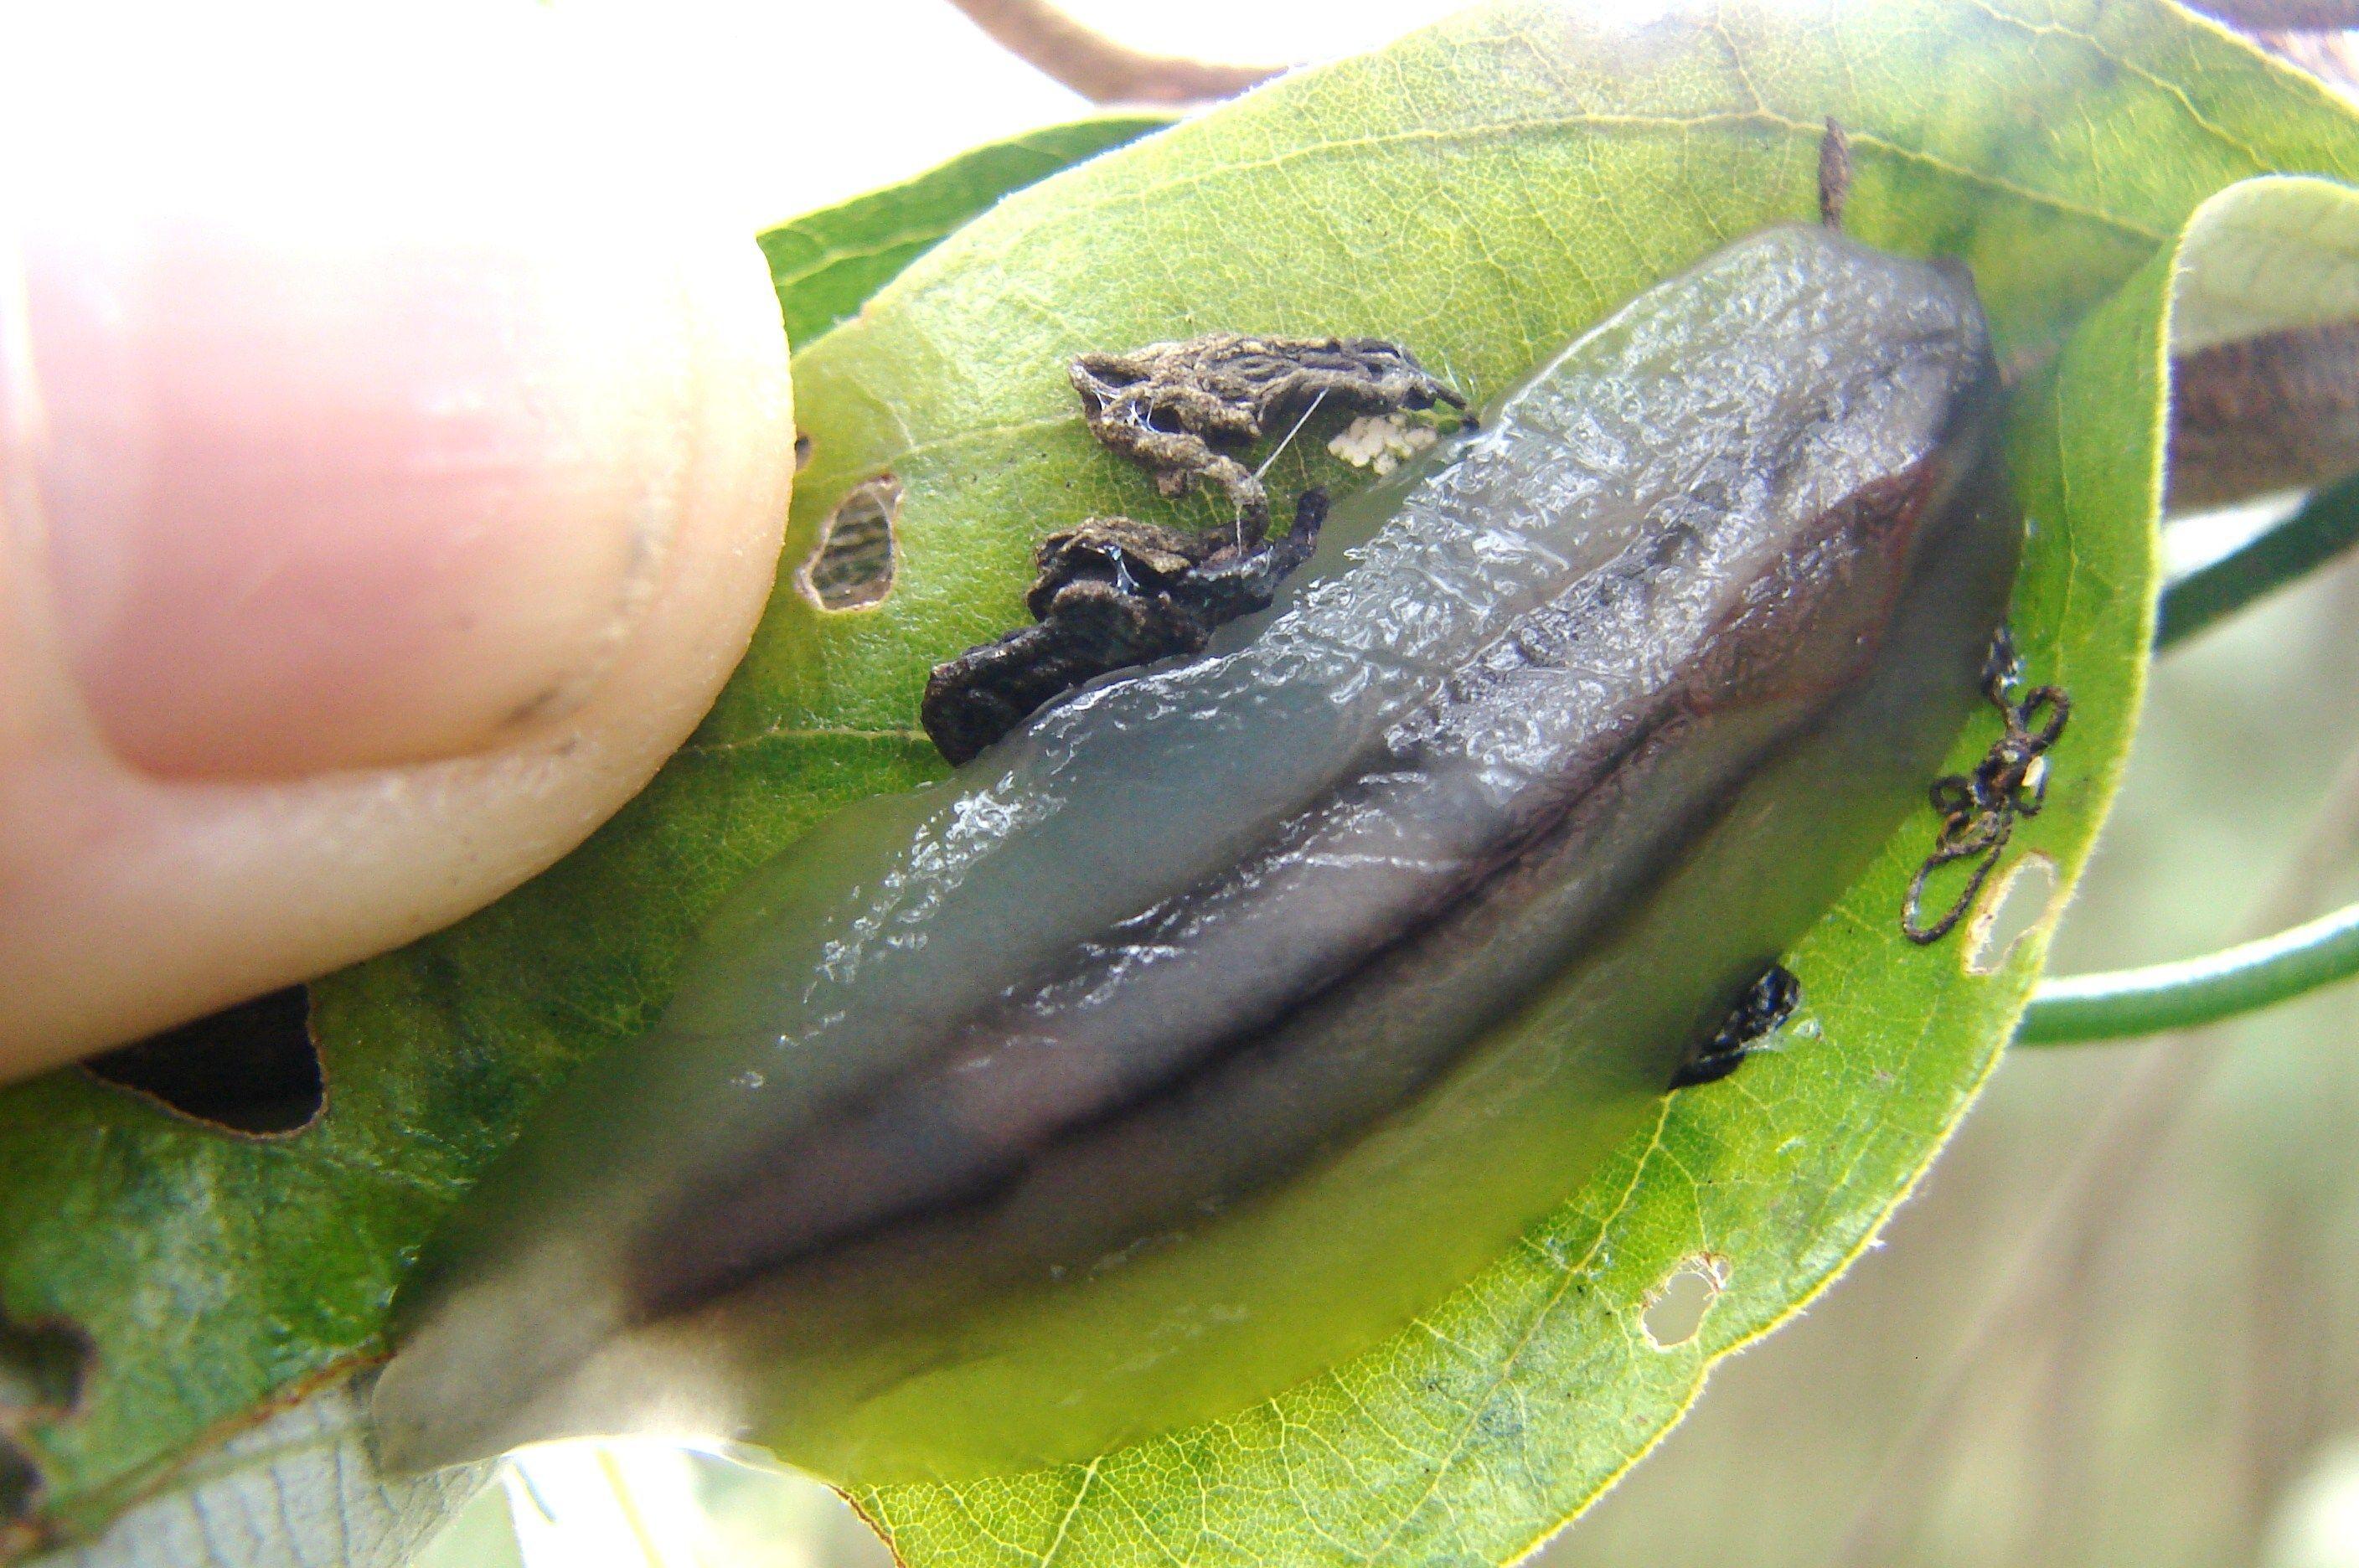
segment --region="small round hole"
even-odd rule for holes
[[[28,1453],[5,1437],[0,1437],[0,1526],[20,1523],[31,1518],[41,1489],[41,1477]],[[0,1530],[0,1551],[11,1544],[7,1533]]]
[[[70,1414],[79,1404],[94,1353],[87,1334],[69,1323],[51,1321],[19,1323],[0,1314],[0,1420],[35,1416],[54,1420]]]
[[[2032,851],[2002,872],[1984,891],[1968,923],[1963,962],[1967,973],[1985,976],[2002,968],[2023,938],[2047,920],[2059,886],[2055,862],[2047,855]]]
[[[1647,1298],[1640,1322],[1650,1345],[1658,1350],[1669,1350],[1686,1344],[1698,1334],[1708,1312],[1730,1278],[1727,1259],[1712,1254],[1701,1254],[1684,1260]]]

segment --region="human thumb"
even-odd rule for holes
[[[761,257],[740,224],[699,207],[658,137],[640,138],[521,21],[413,14],[367,59],[352,52],[351,21],[207,13],[206,25],[121,59],[28,21],[1,27],[0,170],[0,1077],[97,1049],[364,956],[444,924],[545,866],[627,799],[693,725],[743,649],[773,575],[792,462],[786,347]]]

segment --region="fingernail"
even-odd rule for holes
[[[444,126],[433,146],[393,145],[380,126],[436,117],[355,103],[347,122],[306,126],[338,149],[344,193],[331,197],[283,165],[225,185],[214,172],[253,154],[247,126],[212,126],[193,192],[168,191],[152,175],[92,170],[70,209],[36,212],[19,239],[22,401],[38,408],[29,472],[58,644],[100,735],[133,767],[172,777],[282,777],[462,756],[506,744],[570,710],[610,670],[662,580],[683,478],[694,463],[708,289],[745,286],[744,268],[702,266],[698,242],[648,233],[628,197],[596,206],[557,136],[517,148],[479,127]]]

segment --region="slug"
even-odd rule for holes
[[[1815,228],[1760,231],[1635,299],[1504,398],[1443,463],[1342,504],[1312,576],[1198,659],[1096,684],[1042,712],[939,786],[847,811],[750,876],[708,926],[651,1035],[590,1065],[545,1108],[424,1258],[397,1307],[401,1345],[375,1393],[383,1455],[397,1470],[455,1463],[545,1436],[643,1430],[750,1439],[839,1482],[958,1477],[1061,1462],[1237,1410],[1380,1341],[1499,1257],[1648,1120],[1683,1065],[1897,825],[1973,709],[2022,534],[1996,446],[1997,377],[1971,281]]]

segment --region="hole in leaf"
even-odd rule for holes
[[[2054,860],[2042,853],[2031,852],[2003,871],[1984,893],[1968,924],[1963,963],[1967,972],[1979,975],[1993,974],[2004,965],[2018,942],[2048,916],[2058,885]]]
[[[275,992],[91,1059],[82,1065],[92,1076],[158,1102],[167,1108],[220,1129],[255,1136],[281,1136],[301,1130],[320,1116],[326,1095],[322,1068],[308,1027],[308,996],[301,986]]]
[[[794,441],[794,472],[799,474],[809,466],[813,452],[813,440],[808,432],[798,428]]]
[[[896,559],[895,528],[902,498],[902,485],[889,474],[870,478],[854,486],[837,506],[822,529],[819,544],[799,573],[802,590],[825,610],[843,611],[870,607],[881,602],[891,590]]]
[[[0,1436],[0,1526],[25,1521],[30,1518],[41,1488],[41,1477],[29,1454],[19,1445]],[[8,1535],[0,1531],[0,1550],[12,1544]]]
[[[1642,1327],[1652,1347],[1665,1351],[1688,1343],[1700,1332],[1704,1317],[1730,1278],[1727,1260],[1714,1254],[1701,1254],[1685,1260],[1647,1297],[1641,1319]]]
[[[0,1315],[0,1420],[29,1414],[55,1418],[68,1414],[78,1405],[94,1352],[87,1335],[70,1323],[41,1321],[20,1323]]]

